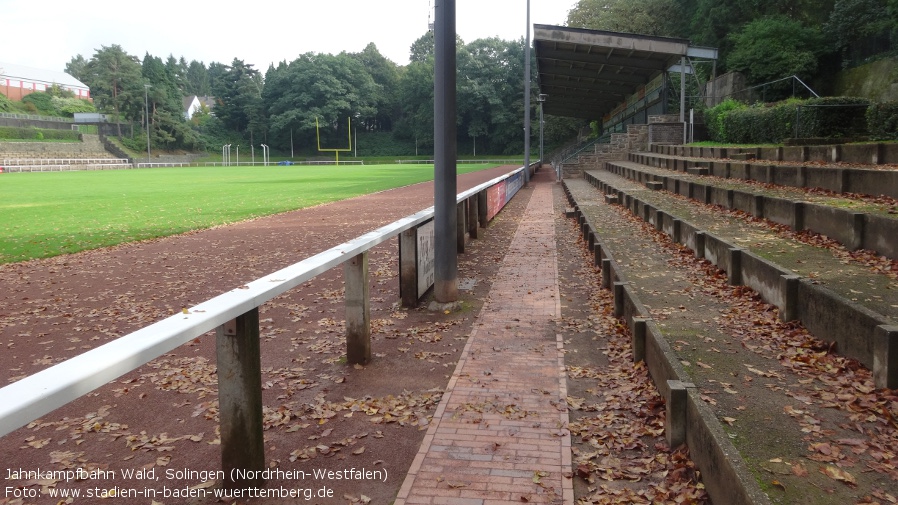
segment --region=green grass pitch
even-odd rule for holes
[[[135,170],[54,172],[50,173],[8,173],[0,175],[0,264],[54,256],[123,243],[172,235],[302,208],[433,179],[433,165],[378,165],[166,168]],[[458,165],[458,174],[491,168],[496,165]]]

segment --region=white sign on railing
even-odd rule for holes
[[[417,274],[418,298],[421,298],[424,294],[435,282],[435,234],[434,221],[432,220],[427,223],[417,228]]]

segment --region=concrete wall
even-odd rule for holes
[[[857,168],[842,168],[812,165],[804,166],[774,165],[760,160],[752,162],[730,161],[689,161],[678,158],[665,157],[674,155],[664,153],[660,156],[648,153],[631,153],[628,159],[642,164],[677,171],[684,171],[686,167],[709,167],[712,175],[720,177],[767,182],[795,187],[820,188],[836,192],[852,192],[877,196],[881,195],[898,198],[898,171]],[[867,146],[865,152],[870,155],[875,152],[883,159],[894,158],[898,164],[898,144],[875,144],[876,148]],[[652,145],[652,150],[657,152],[659,146]],[[677,152],[676,148],[669,152]],[[784,148],[783,153],[789,152]]]
[[[682,144],[684,138],[683,133],[685,127],[685,123],[662,123],[650,124],[648,127],[648,142],[650,145],[659,144]]]
[[[679,425],[685,428],[684,441],[689,447],[691,456],[702,473],[702,480],[712,499],[734,505],[766,505],[770,503],[769,497],[764,493],[725,433],[715,415],[693,389],[686,398],[685,408],[677,414],[672,413],[670,381],[686,382],[690,379],[661,331],[639,299],[635,289],[629,286],[624,275],[608,250],[595,235],[593,224],[577,209],[578,219],[585,233],[594,238],[595,257],[601,259],[603,282],[606,278],[613,283],[615,314],[629,326],[633,340],[634,350],[641,348],[644,354],[642,358],[660,394],[664,396],[668,410],[668,420],[675,416]],[[566,185],[569,201],[577,207]],[[633,203],[633,209],[641,209],[640,205]],[[637,319],[642,330],[637,332]]]
[[[810,230],[835,239],[851,250],[865,248],[891,258],[898,258],[898,219],[857,212],[852,210],[773,197],[756,193],[722,188],[713,186],[697,189],[700,185],[683,180],[678,175],[661,176],[664,189],[702,202],[742,211],[756,217],[763,218],[801,230]],[[795,178],[797,172],[802,172],[807,180],[834,191],[849,184],[856,171],[815,167],[802,168],[802,170],[787,172]],[[777,179],[777,173],[768,166],[729,163],[729,177],[764,181]],[[611,161],[606,164],[607,171],[638,181],[660,177],[632,167],[622,167]],[[870,170],[874,173],[856,176],[859,181],[868,176],[871,184],[876,172],[883,175],[882,171]],[[718,175],[719,166],[714,165],[714,175]]]
[[[58,159],[81,158],[116,158],[105,150],[97,135],[82,134],[83,141],[74,143],[40,142],[0,142],[0,158],[35,159]]]
[[[696,235],[701,233],[703,245],[696,255],[706,259],[723,271],[727,272],[731,284],[746,285],[760,294],[764,300],[778,307],[787,320],[799,319],[811,333],[823,340],[835,343],[839,354],[855,359],[874,371],[874,377],[893,377],[896,373],[891,367],[898,366],[898,362],[891,362],[883,356],[875,357],[874,335],[881,326],[891,324],[887,318],[856,304],[809,279],[801,279],[792,272],[731,244],[682,220],[680,227],[679,243],[686,243],[691,235],[694,244]],[[627,194],[587,172],[585,178],[605,192],[615,191],[621,194]],[[650,215],[663,215],[665,220],[672,218],[649,204],[643,204],[648,207]],[[789,289],[788,276],[796,282],[794,291]],[[881,368],[877,373],[877,360]],[[876,387],[887,387],[879,383]]]

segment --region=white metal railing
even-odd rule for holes
[[[193,165],[200,166],[280,166],[311,165],[337,165],[334,160],[324,160],[296,161],[288,160],[289,164],[282,161],[268,161],[267,164],[263,161],[257,162],[220,162],[196,163]],[[351,160],[347,161],[341,160],[338,165],[365,165],[364,161],[360,160]]]
[[[458,159],[455,163],[462,164],[520,164],[522,160],[518,159],[476,159],[470,160]],[[395,161],[396,164],[434,164],[434,159],[424,160],[402,160],[400,159]]]
[[[92,164],[77,164],[55,165],[38,165],[30,166],[26,165],[8,166],[0,165],[4,172],[47,172],[70,171],[76,171],[96,169],[132,168],[131,163],[94,163]]]
[[[117,158],[3,158],[0,162],[0,166],[8,167],[23,166],[58,165],[97,164],[127,164],[129,159]]]
[[[136,163],[137,168],[142,168],[165,167],[189,167],[194,165],[189,162],[155,162],[151,163],[145,162]]]
[[[375,246],[433,218],[434,209],[431,207],[377,229],[187,309],[185,313],[179,313],[17,381],[0,389],[0,437],[48,413],[131,371],[185,343],[211,330],[218,328],[254,310],[266,302],[330,269],[347,262]],[[457,202],[463,202],[469,198],[477,198],[490,187],[523,171],[522,167],[457,195]]]

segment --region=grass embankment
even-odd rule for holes
[[[330,166],[165,168],[146,170],[94,171],[41,173],[10,173],[0,175],[0,264],[54,256],[128,242],[162,237],[302,208],[433,179],[433,165],[398,165],[348,166]],[[495,165],[458,165],[459,174],[491,168]]]

